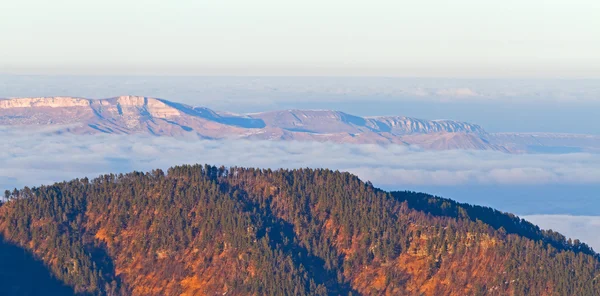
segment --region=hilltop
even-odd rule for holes
[[[306,295],[598,295],[600,291],[600,263],[598,254],[579,240],[572,241],[553,231],[545,231],[513,215],[415,192],[387,192],[380,190],[350,174],[321,169],[273,170],[187,165],[147,173],[135,172],[123,175],[105,175],[92,180],[86,178],[5,193],[9,201],[0,206],[0,234],[13,253],[27,254],[31,265],[45,266],[46,274],[38,267],[34,276],[43,279],[38,285],[49,285],[47,290],[99,295]],[[32,289],[25,279],[6,283],[0,287],[4,291]],[[0,264],[0,274],[14,274],[15,265]]]

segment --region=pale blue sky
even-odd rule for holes
[[[489,77],[568,77],[588,78],[600,77],[600,0],[514,0],[494,1],[466,0],[444,1],[401,1],[397,0],[361,1],[316,0],[288,1],[255,0],[251,1],[197,1],[115,0],[93,1],[71,0],[0,0],[0,73],[53,74],[183,74],[206,75],[315,75]]]

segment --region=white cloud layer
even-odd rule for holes
[[[541,228],[554,230],[574,239],[577,238],[594,248],[596,252],[600,251],[600,235],[598,235],[598,229],[600,229],[600,216],[583,216],[561,215],[530,215],[521,217],[541,227]]]
[[[167,168],[174,165],[188,163],[207,163],[217,165],[280,168],[323,167],[348,171],[356,174],[364,180],[371,180],[375,185],[401,189],[405,186],[423,185],[428,186],[464,186],[486,184],[513,185],[576,184],[600,184],[600,155],[583,153],[558,155],[531,154],[525,155],[516,155],[487,151],[423,151],[416,148],[393,145],[388,146],[368,145],[344,145],[328,143],[261,141],[209,141],[194,139],[177,139],[165,137],[100,135],[84,136],[46,134],[8,129],[0,129],[0,136],[4,139],[0,143],[0,189],[28,186],[37,186],[84,176],[92,178],[110,172],[146,171],[156,168]],[[583,241],[600,251],[600,241],[597,230],[600,225],[600,217],[589,217],[558,215],[534,215],[524,217],[544,228],[550,228]]]
[[[424,151],[416,148],[403,146],[358,145],[308,142],[258,141],[225,140],[221,141],[210,141],[194,139],[177,139],[165,137],[100,135],[84,136],[43,134],[4,129],[0,131],[3,140],[0,144],[0,187],[31,186],[84,176],[93,177],[104,173],[161,168],[187,163],[207,163],[211,164],[277,168],[323,167],[351,172],[380,186],[425,185],[511,184],[600,184],[600,154],[579,153],[557,155],[543,154],[514,155],[489,151]]]

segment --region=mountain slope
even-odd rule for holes
[[[409,192],[383,192],[349,174],[324,170],[266,170],[201,166],[176,166],[165,173],[159,170],[148,173],[136,172],[124,175],[106,175],[93,180],[83,179],[6,193],[12,200],[0,206],[0,233],[9,241],[29,250],[44,261],[55,275],[80,293],[151,295],[349,295],[586,295],[597,295],[600,291],[600,263],[598,255],[583,243],[567,241],[558,233],[543,230],[514,216],[486,208],[466,205],[428,195]]]
[[[36,260],[32,254],[24,249],[7,242],[0,236],[0,295],[10,296],[35,295],[65,295],[74,294],[73,289],[65,285],[59,280],[55,278],[49,270],[44,266],[43,262]]]
[[[217,137],[223,134],[232,134],[241,133],[244,129],[235,125],[221,123],[221,118],[213,113],[162,100],[143,97],[124,96],[116,98],[97,100],[92,100],[66,97],[44,98],[21,98],[0,101],[0,124],[18,126],[24,125],[35,126],[55,125],[59,127],[66,124],[65,131],[79,134],[102,133],[121,134],[144,133],[156,135],[168,135],[175,136],[184,134],[194,131],[201,136],[209,138]]]
[[[0,125],[9,126],[56,126],[60,132],[68,132],[78,134],[106,133],[113,134],[131,134],[138,133],[165,136],[180,136],[193,135],[210,139],[233,138],[242,138],[268,140],[277,139],[282,140],[327,141],[342,143],[413,144],[428,149],[480,149],[509,151],[500,144],[492,144],[487,141],[488,134],[479,126],[472,124],[447,120],[428,121],[406,117],[360,117],[337,111],[285,110],[243,115],[216,112],[207,108],[190,106],[161,99],[132,96],[123,96],[115,98],[95,100],[69,97],[23,98],[0,100]]]

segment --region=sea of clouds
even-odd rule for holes
[[[3,187],[41,184],[83,176],[93,177],[103,173],[162,168],[185,163],[207,163],[216,165],[279,168],[323,167],[348,171],[381,186],[424,185],[505,184],[600,184],[600,154],[581,153],[561,154],[509,154],[492,151],[425,151],[415,147],[395,145],[361,145],[307,142],[179,139],[171,137],[102,135],[57,135],[51,132],[35,132],[11,129],[0,129],[0,136],[4,139],[0,144],[0,183]]]
[[[415,147],[392,145],[360,145],[306,142],[227,140],[212,141],[193,138],[181,139],[167,137],[103,135],[58,135],[50,130],[42,132],[0,128],[0,189],[9,189],[27,186],[37,186],[84,176],[92,178],[108,173],[151,170],[157,168],[165,169],[177,164],[206,163],[216,165],[270,168],[284,168],[323,167],[350,172],[383,188],[402,189],[417,186],[478,186],[482,185],[517,186],[530,185],[547,186],[559,184],[574,185],[600,184],[600,154],[577,153],[569,154],[527,154],[519,155],[490,151],[425,151]],[[545,228],[557,229],[569,236],[579,238],[600,250],[597,232],[600,217],[545,215],[532,215],[526,217]],[[527,211],[534,214],[548,214],[544,212]]]

